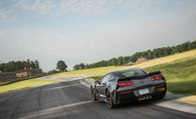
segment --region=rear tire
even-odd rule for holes
[[[110,92],[108,90],[106,94],[108,94],[106,96],[107,102],[107,106],[109,109],[113,109],[115,106],[113,102],[112,96]]]

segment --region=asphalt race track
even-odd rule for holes
[[[88,88],[80,84],[79,81],[73,81],[69,82],[62,82],[58,84],[54,84],[35,88],[25,89],[18,91],[6,93],[0,95],[0,119],[43,119],[47,118],[52,119],[196,119],[196,115],[191,114],[174,110],[161,107],[154,105],[153,101],[134,104],[123,105],[118,108],[112,110],[108,109],[104,103],[92,102],[91,99],[90,92]]]

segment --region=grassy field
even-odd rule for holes
[[[168,63],[158,65],[150,67],[145,68],[145,70],[149,72],[152,71],[160,70],[167,80],[168,87],[168,91],[172,92],[181,93],[185,93],[192,94],[196,95],[196,57],[189,57],[191,58],[187,58],[175,61]]]
[[[60,81],[56,80],[46,80],[34,79],[30,79],[28,80],[22,81],[11,84],[6,85],[2,86],[0,86],[0,93],[11,91],[21,89],[32,87],[35,87],[49,84],[53,83],[57,83]]]

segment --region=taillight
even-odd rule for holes
[[[129,82],[119,82],[118,85],[120,87],[130,86],[134,84],[133,83],[132,81],[127,81]]]
[[[162,75],[156,75],[152,77],[149,79],[153,81],[155,80],[159,80],[162,79]]]
[[[133,83],[134,82],[130,81],[128,82],[127,83],[128,87],[129,86],[133,85]]]

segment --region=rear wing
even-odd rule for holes
[[[154,71],[156,72],[151,72],[145,75],[137,76],[132,76],[123,78],[119,78],[118,81],[123,81],[137,79],[141,79],[145,78],[156,75],[161,74],[161,72],[159,71]]]

